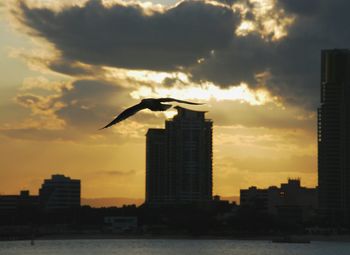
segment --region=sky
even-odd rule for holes
[[[350,42],[350,34],[348,30],[350,2],[345,0],[258,0],[158,1],[148,2],[113,0],[25,0],[13,1],[0,2],[0,194],[16,194],[24,188],[36,194],[43,180],[52,174],[59,173],[82,180],[82,197],[87,198],[114,198],[143,199],[145,194],[145,135],[148,128],[162,128],[165,120],[175,115],[174,111],[159,113],[144,111],[110,129],[97,131],[124,109],[147,97],[172,97],[206,103],[191,109],[208,111],[207,118],[213,119],[213,193],[226,197],[238,195],[240,189],[251,186],[266,187],[286,182],[288,178],[301,178],[302,185],[312,187],[317,186],[317,170],[316,113],[319,102],[320,50],[332,48],[347,48]]]

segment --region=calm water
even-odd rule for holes
[[[77,255],[81,254],[86,255],[94,255],[98,254],[105,255],[168,255],[226,255],[323,255],[350,255],[350,243],[342,242],[313,242],[310,244],[283,244],[273,243],[266,241],[242,241],[220,240],[62,240],[46,241],[42,241],[36,241],[35,245],[31,246],[29,241],[4,242],[0,242],[0,255],[71,255]]]

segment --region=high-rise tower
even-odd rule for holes
[[[321,215],[326,218],[333,224],[349,224],[350,214],[350,50],[335,49],[333,50],[323,50],[321,57],[321,105],[318,111],[318,174],[319,196],[319,207]]]
[[[146,153],[146,203],[155,205],[166,204],[177,204],[208,201],[212,199],[212,121],[205,119],[205,112],[195,111],[177,107],[178,114],[171,120],[166,122],[166,129],[149,129],[147,134]]]

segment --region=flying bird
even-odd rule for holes
[[[169,104],[163,104],[163,102],[176,102],[194,105],[202,105],[202,103],[197,103],[170,98],[160,98],[156,99],[152,98],[148,98],[146,99],[142,99],[140,103],[128,108],[121,113],[111,122],[99,130],[107,128],[122,121],[135,114],[139,111],[146,109],[150,109],[152,111],[165,111],[173,106]]]

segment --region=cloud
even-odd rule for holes
[[[46,78],[47,77],[41,76],[37,76],[39,77],[28,77],[24,79],[22,85],[19,90],[22,91],[42,90],[60,92],[65,88],[70,86],[70,84],[66,82],[58,81],[51,81]]]
[[[222,87],[228,87],[245,82],[251,87],[262,87],[256,76],[262,73],[270,74],[264,85],[272,94],[281,96],[286,104],[302,105],[313,112],[319,101],[319,80],[320,50],[326,48],[349,47],[350,37],[345,25],[350,22],[350,18],[347,12],[350,6],[349,2],[345,0],[326,1],[322,0],[281,0],[271,1],[239,0],[225,3],[204,1],[184,1],[170,7],[163,7],[150,4],[113,2],[105,5],[100,1],[90,0],[76,6],[68,5],[59,9],[52,7],[36,7],[23,0],[18,6],[16,17],[30,30],[29,34],[44,38],[54,46],[58,54],[53,60],[43,63],[52,70],[73,76],[91,76],[103,73],[106,66],[128,69],[134,69],[162,71],[182,71],[189,74],[194,83],[208,81]],[[168,87],[172,86],[171,77],[168,81]]]
[[[239,125],[247,127],[262,127],[270,129],[291,130],[301,129],[307,131],[312,134],[316,128],[316,115],[297,107],[288,107],[284,108],[274,104],[270,103],[263,106],[257,106],[251,105],[237,101],[232,102],[228,101],[221,102],[214,102],[211,104],[216,106],[209,108],[208,116],[213,118],[215,126],[228,126]]]
[[[26,49],[11,48],[9,55],[11,57],[20,59],[27,64],[28,67],[32,70],[41,72],[43,74],[61,74],[69,76],[78,77],[95,77],[100,75],[104,73],[103,67],[99,66],[86,64],[78,61],[66,58],[60,55],[60,53],[45,44],[44,42],[40,41],[41,49],[36,49],[32,50]]]
[[[280,0],[276,4],[285,9],[286,15],[291,15],[295,17],[294,21],[288,28],[287,35],[277,42],[263,40],[259,34],[253,32],[232,41],[230,47],[218,50],[201,64],[191,68],[194,79],[201,80],[210,80],[222,86],[227,86],[238,81],[245,81],[252,86],[258,84],[255,80],[255,74],[268,70],[271,75],[266,85],[272,93],[282,96],[285,102],[296,105],[300,105],[314,111],[319,102],[320,53],[323,48],[349,48],[350,42],[350,35],[345,24],[349,24],[350,20],[348,13],[350,2],[345,0],[328,1]]]
[[[31,115],[35,118],[30,118],[25,121],[21,126],[25,125],[27,127],[32,128],[34,127],[40,129],[61,129],[65,126],[65,121],[59,118],[56,114],[57,111],[65,107],[63,103],[59,101],[57,95],[49,96],[40,96],[28,93],[24,94],[20,94],[15,97],[15,101],[19,104],[31,110]]]
[[[288,11],[299,15],[310,15],[315,14],[320,11],[320,10],[321,5],[326,1],[320,0],[306,0],[308,1],[300,0],[279,0],[279,4]]]
[[[117,170],[111,170],[109,171],[99,171],[98,174],[103,174],[111,176],[128,176],[133,175],[137,172],[134,170],[123,171]]]
[[[110,144],[114,141],[108,138],[112,135],[120,144],[128,141],[133,143],[142,141],[147,130],[147,124],[156,125],[158,126],[162,120],[150,112],[143,111],[132,117],[125,123],[120,123],[117,129],[110,129],[102,131],[96,131],[101,127],[110,122],[113,118],[127,107],[139,102],[130,97],[131,88],[127,88],[106,80],[99,80],[79,79],[74,81],[58,82],[52,82],[42,77],[31,78],[25,79],[23,85],[19,90],[18,95],[14,98],[14,102],[21,106],[30,110],[27,117],[13,123],[5,125],[0,129],[1,133],[7,136],[19,139],[30,140],[41,140],[84,141],[88,143]]]
[[[190,75],[194,82],[209,81],[226,88],[244,81],[252,87],[259,87],[260,83],[256,79],[257,74],[266,72],[271,73],[265,85],[271,93],[282,97],[287,104],[301,105],[313,111],[319,102],[319,82],[320,50],[326,48],[348,48],[350,44],[350,35],[345,24],[350,22],[348,11],[350,4],[347,0],[328,1],[324,0],[266,0],[262,1],[246,0],[227,2],[184,1],[170,7],[162,7],[137,3],[124,3],[116,1],[112,4],[105,5],[100,1],[89,0],[84,4],[57,9],[46,7],[29,6],[26,1],[21,1],[18,7],[17,18],[31,30],[31,34],[44,38],[56,47],[60,55],[46,65],[54,71],[72,75],[93,75],[93,71],[102,72],[99,68],[107,66],[135,69],[175,71],[180,69]],[[238,34],[236,29],[241,29],[244,33]]]
[[[230,7],[215,2],[195,1],[183,1],[172,7],[159,9],[153,6],[147,9],[140,4],[116,2],[112,5],[106,6],[99,0],[89,0],[82,6],[71,6],[56,10],[47,8],[29,7],[25,0],[18,3],[17,18],[26,26],[30,28],[31,34],[44,38],[54,45],[64,59],[69,59],[89,64],[119,67],[136,69],[171,70],[194,64],[199,59],[208,55],[212,49],[226,48],[232,39],[237,22],[237,18]]]
[[[252,174],[257,172],[261,173],[284,172],[293,172],[297,175],[303,173],[303,174],[307,173],[312,174],[316,171],[317,167],[317,160],[315,156],[305,155],[300,156],[292,155],[287,158],[278,158],[254,157],[254,156],[243,158],[234,158],[234,157],[222,159],[225,163],[225,167],[234,168],[240,169],[242,171],[246,171],[252,173]]]

